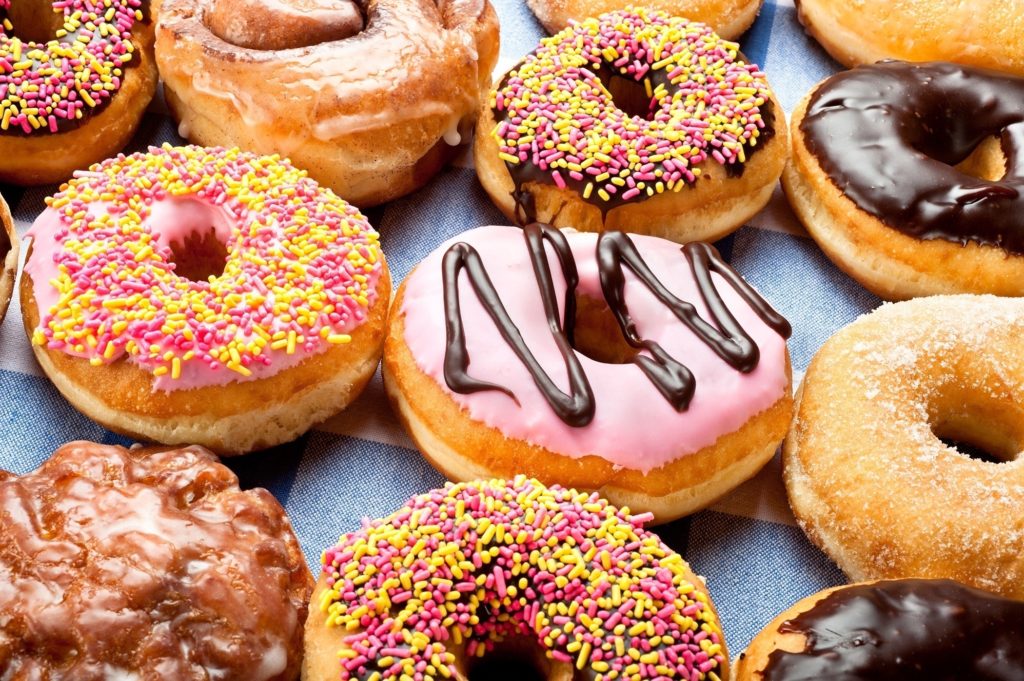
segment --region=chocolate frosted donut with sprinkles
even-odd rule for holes
[[[618,230],[659,236],[681,242],[716,239],[737,228],[766,204],[784,167],[787,138],[782,112],[758,66],[746,63],[736,44],[719,38],[709,27],[653,10],[634,8],[587,19],[541,41],[539,47],[500,79],[481,111],[475,147],[475,163],[484,188],[505,215],[521,224],[537,221],[589,231]]]
[[[141,0],[61,0],[50,3],[43,0],[0,0],[0,181],[21,184],[44,184],[67,180],[74,169],[83,168],[118,151],[129,141],[155,91],[158,76],[153,55],[153,31],[151,18]],[[18,36],[46,34],[50,38],[38,42]]]
[[[459,234],[428,255],[403,282],[392,306],[382,368],[385,389],[400,420],[426,458],[450,480],[466,481],[527,474],[544,482],[596,492],[608,500],[666,521],[704,507],[753,475],[773,456],[789,425],[792,409],[787,341],[790,325],[706,243],[680,245],[663,239],[619,232],[582,233],[535,223],[524,227],[488,226]]]
[[[702,579],[694,575],[685,561],[642,526],[649,518],[612,506],[596,495],[553,486],[520,476],[510,481],[494,480],[455,484],[416,497],[388,518],[369,522],[363,529],[346,535],[323,555],[323,569],[309,608],[302,678],[306,681],[380,681],[413,679],[424,681],[505,678],[595,681],[660,679],[715,680],[728,678],[728,658],[720,622]]]
[[[228,455],[286,442],[347,405],[365,386],[380,359],[391,282],[376,233],[360,213],[285,160],[233,150],[167,146],[111,159],[80,173],[54,196],[27,234],[30,245],[21,290],[25,325],[40,365],[62,393],[82,412],[114,431],[167,444],[194,442]]]

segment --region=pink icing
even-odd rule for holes
[[[445,332],[441,258],[452,244],[465,241],[477,250],[514,323],[540,363],[564,391],[568,386],[563,360],[549,332],[522,233],[518,228],[490,226],[460,234],[431,253],[408,278],[401,308],[405,326],[405,337],[417,365],[474,418],[511,436],[576,458],[594,454],[619,467],[648,472],[714,443],[718,438],[739,428],[753,416],[774,404],[788,387],[785,339],[769,327],[721,276],[712,275],[724,302],[760,349],[760,363],[746,375],[731,368],[698,339],[627,270],[625,300],[642,337],[655,340],[692,370],[698,387],[687,411],[677,412],[635,364],[606,364],[578,354],[596,397],[595,418],[585,427],[570,427],[556,415],[491,320],[465,276],[459,279],[470,376],[510,388],[520,404],[498,390],[463,394],[452,392],[444,380]],[[694,304],[704,319],[710,320],[679,244],[651,237],[630,236],[652,271],[673,294]],[[597,234],[566,232],[580,274],[579,295],[602,299],[595,254]],[[549,247],[548,255],[560,309],[564,309],[565,282],[555,256]]]
[[[100,365],[126,358],[154,375],[153,389],[175,390],[264,378],[301,363],[304,358],[350,340],[348,333],[365,321],[383,265],[377,235],[358,211],[284,161],[233,150],[165,147],[142,154],[116,157],[79,174],[52,199],[27,234],[33,249],[24,269],[31,278],[41,321],[32,341]],[[195,282],[177,274],[172,245],[211,231],[229,252],[223,273]]]

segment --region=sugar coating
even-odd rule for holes
[[[947,576],[1005,595],[1019,594],[1024,565],[1020,550],[1024,537],[1024,458],[1018,453],[1002,464],[973,460],[938,438],[935,427],[960,414],[969,415],[992,434],[1008,433],[1019,446],[1020,431],[1006,415],[1024,399],[1024,368],[1018,340],[1024,333],[1024,301],[1018,298],[962,295],[929,297],[884,305],[836,334],[816,356],[805,378],[799,416],[787,446],[786,471],[791,503],[802,524],[854,580],[913,575]],[[992,409],[995,404],[1005,405],[1005,412]]]
[[[738,44],[721,39],[708,26],[641,7],[590,18],[541,41],[539,48],[511,71],[492,97],[491,107],[504,116],[492,132],[500,148],[500,157],[509,165],[531,164],[548,175],[557,187],[576,184],[586,199],[629,201],[668,191],[680,191],[702,173],[699,167],[709,156],[722,165],[744,163],[748,147],[756,146],[765,126],[761,109],[772,95],[761,70],[738,59]],[[607,69],[643,85],[652,102],[652,120],[630,115],[618,108],[596,71]]]
[[[0,17],[3,23],[0,44],[0,130],[31,134],[35,132],[58,132],[62,126],[79,119],[106,103],[120,87],[124,68],[132,58],[135,47],[131,40],[131,31],[136,21],[142,21],[141,0],[58,0],[52,3],[54,10],[63,13],[63,25],[48,42],[24,41],[10,34],[15,28],[6,16],[13,0],[0,0]]]
[[[193,364],[240,379],[250,376],[257,367],[271,365],[274,356],[313,352],[352,341],[349,333],[367,319],[368,307],[374,303],[383,261],[376,233],[359,211],[277,156],[260,156],[239,150],[165,146],[129,156],[120,155],[81,172],[46,203],[60,217],[55,233],[38,234],[39,220],[32,230],[33,254],[51,252],[58,276],[48,282],[33,281],[37,289],[48,284],[57,295],[55,304],[41,311],[41,321],[32,342],[87,359],[96,366],[127,356],[158,378],[179,379]],[[177,275],[171,249],[152,229],[149,220],[155,204],[185,198],[214,206],[229,215],[232,223],[224,273],[197,282]]]
[[[373,521],[361,530],[345,536],[322,556],[327,586],[319,605],[327,626],[344,628],[346,648],[339,652],[342,679],[395,680],[454,678],[457,649],[470,658],[484,655],[509,636],[524,636],[537,641],[550,659],[568,663],[595,679],[717,679],[725,659],[720,626],[703,592],[686,580],[688,569],[683,559],[641,526],[651,517],[615,508],[595,494],[582,493],[519,476],[508,482],[498,480],[453,484],[417,497],[389,518]]]

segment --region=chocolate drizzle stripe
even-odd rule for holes
[[[534,223],[525,227],[523,233],[543,305],[548,327],[565,363],[571,388],[568,394],[558,388],[537,361],[508,314],[475,249],[464,241],[452,245],[441,259],[446,323],[445,381],[452,391],[464,394],[495,389],[516,399],[508,388],[471,377],[459,291],[459,276],[464,269],[474,290],[501,335],[531,375],[534,383],[563,422],[579,428],[591,422],[596,407],[593,392],[572,345],[574,330],[578,273],[566,236],[551,226]],[[679,320],[731,367],[745,374],[755,369],[759,360],[759,348],[728,310],[711,277],[712,272],[718,273],[768,326],[785,338],[792,332],[789,324],[706,243],[688,244],[682,248],[712,322],[702,319],[694,305],[673,295],[648,267],[631,239],[622,232],[605,232],[598,237],[596,252],[601,289],[627,343],[650,354],[637,353],[632,360],[677,411],[686,411],[697,387],[691,371],[654,341],[640,337],[625,301],[625,272],[627,267]],[[564,319],[559,320],[557,299],[545,249],[545,242],[555,249],[566,283]]]
[[[580,427],[588,424],[593,418],[595,406],[593,392],[570,341],[575,308],[575,289],[578,279],[574,260],[564,235],[552,227],[535,223],[523,229],[544,307],[549,328],[563,358],[570,382],[570,391],[567,395],[557,387],[536,359],[508,314],[482,263],[478,252],[469,244],[457,243],[446,252],[442,260],[446,325],[446,347],[444,370],[446,383],[454,392],[469,393],[485,390],[498,390],[516,399],[508,388],[471,378],[467,372],[469,361],[465,340],[465,328],[462,320],[458,278],[461,271],[466,270],[472,287],[504,339],[530,373],[534,382],[561,419],[569,425]],[[565,321],[559,321],[554,287],[544,248],[545,241],[552,244],[557,254],[567,283]]]
[[[988,70],[943,63],[912,64],[901,62],[884,62],[835,75],[820,86],[810,99],[805,116],[799,125],[809,150],[835,185],[863,210],[890,227],[919,240],[940,239],[962,244],[970,242],[999,247],[1016,254],[1024,254],[1024,79]],[[951,167],[965,160],[983,142],[997,137],[1006,161],[1004,178],[996,180],[979,179]]]
[[[852,681],[1024,681],[1024,602],[1009,600],[947,580],[901,580],[849,587],[834,592],[817,603],[812,609],[780,624],[779,633],[803,635],[806,639],[804,650],[797,652],[773,650],[761,677],[766,681],[807,681],[821,679]]]

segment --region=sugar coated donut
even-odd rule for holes
[[[1024,74],[1024,15],[1018,2],[1001,0],[973,0],[969,3],[952,0],[901,0],[897,2],[847,2],[843,0],[795,0],[799,19],[813,37],[836,59],[849,67],[890,59],[917,61],[942,60]]]
[[[427,257],[404,282],[394,301],[383,366],[386,390],[404,425],[427,458],[452,481],[528,474],[546,482],[599,492],[614,503],[654,513],[660,522],[701,508],[756,473],[775,452],[788,427],[792,406],[786,337],[790,326],[706,244],[680,245],[652,237],[566,232],[536,224],[525,227],[484,227],[458,235]]]
[[[140,0],[0,0],[0,181],[21,184],[44,184],[67,180],[75,169],[83,168],[122,149],[134,133],[156,89],[157,72],[153,54],[153,28]],[[45,35],[50,37],[39,42],[22,36]]]
[[[19,256],[19,242],[11,214],[5,200],[0,195],[0,323],[4,318],[13,292]]]
[[[792,118],[792,156],[782,181],[796,213],[822,248],[837,265],[879,296],[892,300],[941,293],[989,293],[1012,296],[1024,296],[1024,79],[946,63],[918,64],[887,62],[843,72],[824,81],[799,105]]]
[[[1003,598],[947,580],[901,580],[857,584],[819,592],[802,600],[778,616],[753,641],[737,663],[736,681],[790,681],[832,678],[847,681],[933,681],[937,679],[967,679],[989,681],[1024,678],[1024,602]]]
[[[155,47],[168,102],[184,138],[206,145],[239,146],[259,153],[284,153],[321,183],[360,207],[384,202],[422,186],[470,137],[481,95],[488,86],[499,48],[497,16],[487,0],[360,0],[356,2],[320,0],[163,0]]]
[[[1024,300],[974,296],[937,296],[886,306],[848,326],[825,343],[808,368],[798,399],[797,414],[784,448],[784,472],[790,503],[803,530],[854,580],[913,577],[948,578],[1011,597],[1024,598],[1024,457],[1024,423],[1019,406],[1024,400]]]
[[[728,679],[728,657],[718,617],[702,580],[694,575],[684,560],[641,526],[648,518],[611,506],[597,495],[546,486],[520,475],[510,482],[496,480],[456,484],[416,497],[393,515],[342,537],[338,545],[326,551],[306,626],[304,681],[350,680],[441,679],[491,678],[500,670],[503,678],[590,679],[596,681],[658,679]]]
[[[376,233],[358,211],[281,159],[231,150],[165,146],[129,156],[118,156],[77,175],[54,196],[28,233],[31,244],[21,288],[25,325],[40,365],[58,388],[79,410],[114,431],[169,444],[193,441],[230,455],[285,442],[347,405],[360,392],[376,368],[383,341],[391,285]]]
[[[788,140],[783,115],[759,67],[744,62],[736,44],[721,39],[707,27],[656,11],[636,8],[587,19],[549,38],[502,78],[481,111],[474,159],[481,183],[505,215],[521,224],[537,221],[589,231],[612,229],[655,235],[679,241],[713,240],[737,228],[767,203],[783,168]]]
[[[283,508],[266,489],[240,490],[235,475],[199,446],[169,451],[74,442],[61,447],[37,470],[20,477],[0,470],[0,575],[0,638],[3,642],[2,670],[6,679],[215,679],[257,681],[295,681],[299,676],[305,617],[314,582]]]
[[[563,30],[573,21],[579,22],[587,18],[624,8],[627,4],[641,4],[673,16],[686,17],[691,20],[707,24],[719,35],[727,39],[736,39],[749,28],[756,18],[763,0],[646,0],[641,3],[628,3],[624,0],[526,0],[529,6],[548,32],[553,33]]]

